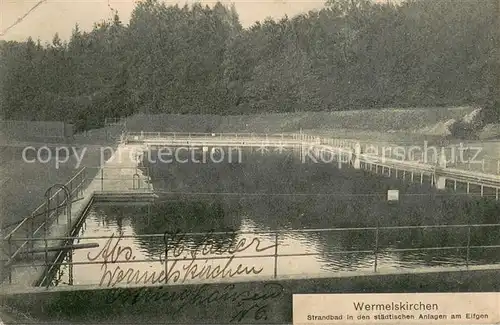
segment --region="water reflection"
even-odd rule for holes
[[[89,213],[84,236],[112,235],[132,236],[122,240],[120,245],[128,245],[134,250],[137,259],[145,262],[120,264],[121,269],[131,267],[139,270],[159,273],[168,269],[182,271],[184,275],[193,269],[192,251],[208,245],[214,249],[205,254],[195,253],[199,260],[196,275],[202,270],[222,268],[230,262],[233,271],[240,265],[261,270],[259,276],[273,276],[277,269],[278,275],[321,274],[343,271],[372,271],[376,262],[379,269],[398,269],[500,262],[500,249],[479,247],[500,245],[500,226],[487,227],[435,228],[430,226],[452,224],[499,224],[500,209],[496,201],[460,196],[450,192],[437,192],[427,184],[410,184],[400,179],[386,178],[350,168],[346,165],[339,169],[337,164],[303,163],[293,154],[279,155],[244,151],[241,163],[167,164],[143,165],[151,170],[153,188],[160,197],[152,206],[95,205]],[[75,283],[98,283],[103,273],[100,265],[75,267]],[[257,238],[262,247],[271,247],[260,253],[254,247],[232,255],[226,252],[243,240],[248,244]],[[400,202],[388,204],[386,195],[388,189],[400,189]],[[178,240],[174,233],[203,233],[212,231],[228,233],[208,236],[187,235]],[[164,236],[151,237],[167,232],[172,235],[166,264]],[[73,261],[86,261],[87,251],[76,251],[73,257]],[[276,237],[271,233],[279,229],[278,263],[274,263]],[[410,226],[428,226],[412,229],[385,229],[391,226]],[[185,247],[183,254],[178,255],[172,252],[179,247]],[[87,241],[98,242],[102,248],[107,239]],[[240,274],[236,276],[253,276],[256,274]],[[253,231],[270,233],[247,234]],[[304,232],[297,230],[324,229]],[[368,227],[372,229],[345,229]],[[467,254],[467,244],[472,246]],[[379,227],[378,236],[375,227]]]
[[[82,236],[109,236],[102,239],[85,239],[80,242],[98,242],[101,248],[92,250],[92,257],[105,246],[107,240],[112,234],[125,236],[118,245],[131,247],[138,260],[145,260],[138,263],[118,263],[121,270],[132,268],[141,272],[154,272],[158,275],[167,268],[171,273],[180,272],[181,281],[200,280],[199,278],[191,279],[189,274],[199,274],[202,270],[226,267],[234,271],[239,266],[260,270],[259,276],[273,276],[275,271],[274,258],[275,235],[271,232],[254,234],[253,231],[272,231],[248,216],[241,216],[239,229],[231,229],[224,224],[224,205],[211,206],[208,202],[187,201],[180,203],[155,205],[149,209],[145,207],[95,205],[89,215]],[[315,275],[343,271],[373,271],[375,260],[376,229],[352,229],[338,228],[301,232],[283,227],[278,238],[278,258],[277,269],[278,275]],[[468,241],[474,246],[499,244],[498,227],[492,227],[488,230],[471,228],[470,233],[468,228],[452,229],[429,228],[425,229],[379,229],[377,263],[379,269],[396,269],[464,265],[466,261],[466,246]],[[78,265],[74,271],[76,284],[97,284],[103,279],[103,265]],[[468,265],[499,262],[499,249],[470,249]],[[212,222],[196,222],[178,221],[184,217],[191,216],[195,220],[200,207],[214,207],[215,212],[204,214]],[[73,261],[80,262],[88,261],[89,250],[74,252]],[[168,266],[165,263],[165,242],[162,235],[165,230],[171,232],[169,239]],[[229,232],[224,234],[184,235],[184,232],[206,232],[212,230]],[[250,248],[239,252],[237,246],[243,239]],[[449,249],[417,251],[417,248],[449,247]],[[257,246],[268,249],[262,252],[256,250]],[[239,274],[236,276],[253,276],[256,274]],[[219,229],[211,228],[218,221]],[[397,250],[412,249],[409,253]],[[114,269],[116,265],[108,266],[107,270]],[[158,237],[146,237],[157,233]],[[196,264],[197,272],[191,272]]]
[[[129,223],[136,238],[136,243],[142,251],[146,252],[146,256],[154,257],[165,253],[165,242],[162,236],[150,237],[146,235],[171,234],[178,232],[189,233],[204,233],[215,230],[229,232],[223,235],[211,236],[212,246],[221,247],[234,240],[235,235],[230,233],[240,228],[230,228],[225,222],[225,211],[220,200],[208,200],[200,201],[186,200],[182,201],[172,200],[168,202],[157,203],[150,206],[142,206],[96,205],[95,210],[96,216],[100,216],[103,224],[109,227],[110,223],[115,224],[119,236],[124,236],[123,223]],[[202,236],[185,236],[181,244],[190,247],[197,247],[204,243]],[[238,221],[233,219],[233,224]]]

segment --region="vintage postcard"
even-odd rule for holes
[[[114,0],[0,0],[0,324],[378,324],[500,324],[500,118],[499,87],[500,3],[496,0],[239,0],[208,1]]]

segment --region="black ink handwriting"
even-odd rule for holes
[[[205,265],[196,264],[194,259],[188,264],[182,266],[182,270],[174,270],[178,261],[174,261],[169,265],[166,273],[164,269],[158,273],[154,271],[153,272],[145,271],[142,272],[133,268],[123,269],[118,265],[113,270],[109,270],[106,262],[100,267],[103,272],[100,282],[101,286],[113,287],[120,283],[133,284],[179,283],[185,283],[186,280],[201,279],[230,278],[240,274],[250,275],[248,274],[257,275],[263,271],[263,268],[249,267],[242,264],[237,265],[234,270],[231,265],[235,257],[231,256],[223,267],[219,266],[206,265],[209,260],[205,260]]]
[[[124,262],[132,260],[135,260],[135,256],[133,254],[133,249],[129,246],[119,246],[121,239],[119,236],[113,246],[114,234],[112,234],[100,252],[96,256],[92,257],[90,255],[90,251],[87,255],[87,259],[90,261],[94,261],[100,258],[102,258],[105,264],[108,263]],[[125,260],[123,261],[118,261],[122,254]]]
[[[140,303],[146,303],[148,304],[158,302],[162,305],[173,309],[171,315],[175,317],[187,307],[205,307],[209,304],[215,303],[219,306],[223,303],[230,303],[234,308],[231,317],[231,322],[240,322],[245,319],[252,316],[256,320],[267,320],[270,303],[283,295],[284,287],[278,283],[265,283],[262,288],[253,292],[249,290],[240,290],[233,284],[226,285],[223,289],[215,289],[206,284],[184,289],[179,292],[174,292],[172,288],[163,286],[155,287],[129,288],[118,288],[114,289],[112,294],[108,296],[108,304],[133,305]]]
[[[217,254],[242,252],[255,244],[255,250],[259,252],[276,246],[260,247],[260,239],[254,238],[248,245],[245,238],[241,239],[231,247],[215,247],[211,244],[203,244],[197,247],[194,253],[183,259],[189,263],[181,266],[177,265],[179,259],[174,260],[166,265],[165,269],[160,271],[142,271],[131,268],[123,268],[116,264],[113,270],[109,263],[127,262],[135,259],[132,248],[120,245],[121,238],[116,238],[112,235],[101,250],[94,257],[87,253],[87,258],[91,261],[102,259],[103,263],[101,268],[103,272],[100,283],[101,286],[114,287],[118,284],[125,284],[146,285],[146,287],[138,288],[116,288],[117,292],[112,300],[115,301],[120,300],[130,304],[135,304],[140,301],[146,302],[149,300],[153,301],[164,300],[177,303],[174,307],[173,316],[181,312],[187,306],[199,305],[217,302],[230,302],[235,308],[230,322],[239,322],[252,316],[255,320],[268,320],[269,300],[279,297],[284,289],[281,285],[273,283],[264,284],[267,290],[257,292],[245,291],[238,292],[234,285],[227,285],[224,290],[210,290],[207,284],[193,286],[193,289],[186,289],[180,293],[163,293],[158,291],[158,287],[147,286],[152,284],[183,283],[188,280],[199,279],[231,278],[237,275],[246,274],[259,274],[264,270],[253,266],[233,265],[234,255],[229,256],[225,265],[208,265],[209,257],[204,260],[204,265],[196,255]],[[174,234],[168,234],[169,240],[176,239],[178,251],[174,255],[179,256],[184,249],[181,240],[185,235],[178,232]]]
[[[241,238],[236,242],[236,236],[231,237],[231,242],[223,246],[214,246],[214,230],[206,233],[202,241],[204,243],[189,251],[193,259],[200,253],[204,256],[211,254],[217,255],[232,254],[245,251],[254,245],[255,245],[255,252],[260,252],[275,248],[275,244],[270,245],[265,247],[261,247],[261,240],[255,236],[248,244],[247,242],[247,238]],[[173,247],[172,252],[174,257],[178,257],[181,256],[185,249],[184,242],[187,234],[178,230],[174,232],[164,232],[164,239],[165,245],[168,249]],[[233,235],[237,233],[233,231]]]

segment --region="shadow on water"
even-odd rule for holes
[[[135,238],[123,240],[120,245],[128,245],[148,261],[133,267],[158,272],[164,267],[158,258],[165,250],[165,237],[148,235],[169,233],[169,249],[181,246],[192,250],[206,244],[216,249],[233,247],[239,240],[246,239],[248,243],[258,236],[263,248],[274,244],[276,238],[268,234],[247,234],[252,231],[265,232],[280,231],[278,255],[300,254],[300,256],[280,257],[278,264],[279,274],[293,275],[343,271],[371,271],[374,267],[377,250],[377,267],[395,269],[499,263],[500,249],[480,247],[500,245],[500,226],[481,227],[466,227],[470,224],[499,224],[500,209],[497,202],[485,198],[469,197],[446,191],[438,192],[427,183],[412,184],[403,180],[375,175],[343,165],[316,163],[303,163],[293,154],[280,155],[243,152],[242,160],[237,163],[144,163],[151,171],[153,187],[159,197],[151,206],[119,205],[94,205],[87,219],[85,235],[128,235]],[[75,280],[79,277],[82,283],[98,283],[102,272],[97,265],[93,272],[88,265],[79,271],[75,268]],[[272,276],[274,267],[271,258],[261,257],[250,261]],[[388,203],[387,189],[399,189],[400,201]],[[72,260],[87,261],[86,253],[76,252]],[[204,236],[178,234],[228,232],[223,234]],[[411,229],[384,229],[395,226],[424,226]],[[464,225],[464,227],[446,228],[432,227],[440,225]],[[106,239],[98,242],[103,248]],[[248,249],[245,254],[257,253]],[[274,250],[261,253],[275,254]],[[201,256],[203,263],[206,256]]]
[[[146,237],[152,235],[164,234],[172,238],[181,233],[204,233],[216,231],[221,232],[227,232],[227,234],[214,235],[209,238],[213,247],[221,248],[234,241],[234,233],[238,228],[231,227],[237,220],[226,221],[225,210],[221,201],[217,198],[213,200],[204,199],[190,200],[164,200],[160,203],[155,203],[149,206],[132,206],[106,205],[96,206],[96,214],[102,216],[105,223],[116,225],[118,234],[122,236],[125,232],[123,228],[125,220],[133,230],[136,244],[151,256],[157,256],[163,253],[165,249],[165,237]],[[190,235],[192,236],[183,236],[182,241],[177,240],[177,244],[185,247],[194,249],[205,243],[202,236]]]
[[[436,191],[425,177],[422,184],[373,174],[363,170],[354,170],[346,164],[303,162],[292,152],[283,154],[252,152],[244,149],[241,159],[238,163],[169,163],[143,164],[152,170],[153,186],[157,192],[182,193],[183,199],[191,198],[198,193],[220,193],[211,197],[221,199],[223,209],[232,208],[230,220],[250,220],[257,230],[274,229],[282,230],[293,229],[348,228],[403,226],[423,226],[461,224],[498,224],[500,220],[500,205],[492,199],[465,196],[452,191]],[[398,252],[397,249],[420,249],[439,247],[454,247],[499,245],[500,227],[477,228],[473,226],[470,231],[466,228],[435,228],[396,230],[380,230],[377,244],[381,255],[394,256],[408,264],[433,265],[445,265],[466,259],[466,249],[432,250],[421,252]],[[349,265],[355,265],[358,260],[374,253],[368,252],[340,254],[335,252],[351,250],[374,251],[375,230],[354,230],[349,232],[309,233],[301,235],[292,232],[284,235],[296,238],[303,236],[316,241],[328,260],[330,255],[336,259],[340,257]],[[498,262],[499,249],[472,248],[469,253],[470,263],[481,262]],[[399,189],[401,201],[389,204],[386,194],[388,189]],[[151,152],[152,157],[157,157],[157,152]]]

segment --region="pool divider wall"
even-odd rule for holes
[[[378,293],[451,292],[496,292],[500,290],[500,269],[488,269],[484,270],[437,271],[424,273],[386,274],[306,279],[291,279],[275,281],[264,281],[158,286],[142,288],[133,287],[111,288],[98,287],[74,288],[55,288],[49,291],[39,288],[34,292],[3,295],[2,303],[20,310],[41,321],[83,321],[110,322],[151,321],[158,320],[164,323],[184,323],[188,322],[205,323],[283,323],[292,321],[292,295],[298,293]]]
[[[69,231],[65,231],[62,235],[64,237],[76,237],[86,217],[89,210],[94,203],[103,202],[127,202],[152,203],[157,196],[151,192],[127,192],[123,191],[118,193],[112,192],[94,192],[88,194],[77,213],[77,218],[74,218]],[[64,260],[66,254],[70,253],[70,250],[59,250],[61,251],[49,252],[48,257],[49,264],[60,263]],[[50,274],[46,277],[47,268],[43,270],[34,285],[37,286],[42,286],[46,285],[46,281],[51,281],[58,268],[59,267],[55,267],[50,270]],[[70,244],[71,240],[58,240],[56,246],[59,247]]]
[[[123,203],[123,202],[132,204],[137,203],[153,203],[156,198],[159,196],[150,191],[142,192],[128,192],[122,191],[120,192],[94,192],[93,197],[95,203]]]

